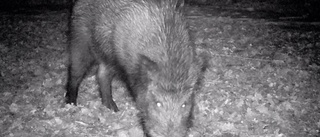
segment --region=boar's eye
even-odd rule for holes
[[[162,107],[162,103],[158,101],[156,103],[157,108],[158,107]]]
[[[180,106],[183,108],[185,108],[186,107],[186,103],[184,103]]]

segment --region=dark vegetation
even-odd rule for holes
[[[255,1],[241,0],[218,1],[210,0],[197,1],[189,0],[186,5],[186,13],[196,51],[208,53],[210,57],[208,70],[204,76],[203,87],[195,98],[194,125],[191,129],[190,136],[195,137],[320,137],[320,77],[320,30],[318,0],[278,0],[274,1],[260,0]],[[1,6],[9,4],[10,8],[1,8],[0,19],[0,136],[11,137],[42,137],[46,136],[61,137],[107,136],[112,137],[139,137],[143,135],[137,116],[138,111],[135,104],[127,94],[125,86],[120,82],[116,80],[112,83],[113,97],[119,108],[119,112],[115,113],[102,105],[94,72],[90,73],[81,84],[77,101],[78,106],[64,105],[65,86],[67,79],[67,61],[68,56],[66,52],[68,23],[70,13],[68,1],[41,1],[32,0],[22,4],[21,1],[5,1]]]

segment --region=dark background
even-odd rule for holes
[[[185,3],[189,5],[208,6],[218,6],[225,7],[232,6],[234,7],[235,5],[242,8],[246,7],[249,8],[254,7],[256,11],[260,11],[275,12],[279,14],[283,14],[293,16],[293,15],[298,16],[302,16],[308,20],[320,20],[320,7],[319,9],[320,1],[318,0],[185,0]],[[75,0],[9,0],[5,1],[1,1],[0,8],[2,11],[8,11],[20,9],[30,8],[34,9],[45,8],[54,10],[58,10],[62,8],[66,8],[70,7]]]

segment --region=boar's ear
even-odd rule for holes
[[[185,0],[177,0],[176,5],[177,10],[178,9],[184,6]]]
[[[142,68],[148,70],[146,71],[154,72],[159,70],[158,64],[150,59],[150,58],[144,55],[140,55],[140,59],[141,65]]]

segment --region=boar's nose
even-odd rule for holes
[[[174,123],[171,119],[168,123],[168,131],[174,130]]]
[[[175,125],[173,121],[171,119],[167,124],[167,133],[170,134],[174,133],[175,131],[173,130],[177,130],[175,128]]]

